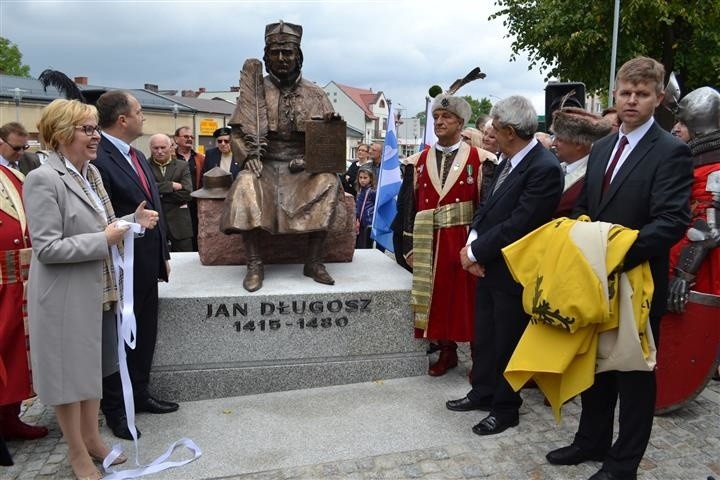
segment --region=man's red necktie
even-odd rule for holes
[[[618,147],[616,152],[605,174],[603,182],[602,192],[604,196],[611,182],[612,176],[613,178],[613,173],[623,152],[625,147],[628,143],[627,137],[623,135],[620,139]]]
[[[131,146],[130,151],[130,156],[134,166],[148,199],[152,198],[146,176],[145,175],[143,169],[142,169],[137,156],[133,148]]]

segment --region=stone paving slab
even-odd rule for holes
[[[481,412],[456,413],[446,410],[443,401],[461,396],[467,391],[467,358],[460,366],[441,378],[422,377],[183,403],[179,412],[167,415],[139,415],[138,426],[144,434],[140,441],[141,460],[148,461],[183,435],[194,439],[203,450],[203,457],[184,467],[151,475],[147,479],[262,479],[513,479],[586,479],[601,466],[597,461],[577,466],[551,466],[543,456],[551,449],[567,444],[575,433],[580,407],[577,399],[564,406],[562,423],[557,425],[537,390],[525,390],[519,427],[491,437],[474,436],[469,428],[483,417]],[[656,419],[651,441],[637,477],[641,480],[706,480],[710,475],[720,479],[720,382],[714,382],[687,408]],[[24,412],[24,420],[50,426],[50,436],[34,442],[8,442],[16,466],[0,468],[0,480],[73,478],[64,456],[66,449],[51,409],[32,401]],[[110,432],[103,426],[100,432],[111,442]],[[132,443],[122,442],[127,450]]]

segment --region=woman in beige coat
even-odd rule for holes
[[[68,445],[68,458],[77,479],[96,479],[102,476],[91,460],[101,460],[110,452],[98,432],[98,412],[102,389],[102,349],[103,321],[114,326],[114,305],[120,298],[113,273],[110,246],[120,244],[127,228],[118,226],[98,172],[89,162],[95,158],[100,137],[96,108],[73,100],[55,100],[43,110],[38,126],[41,136],[52,151],[46,163],[28,175],[24,188],[26,213],[33,249],[28,288],[28,311],[34,388],[43,404],[54,406],[58,422]],[[144,201],[135,212],[134,220],[147,228],[154,228],[158,219],[158,212],[144,209]],[[115,463],[127,460],[123,455]]]

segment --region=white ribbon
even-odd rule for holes
[[[104,480],[119,480],[136,478],[155,473],[171,468],[182,466],[195,460],[202,455],[201,449],[190,439],[186,438],[182,438],[168,447],[165,452],[156,459],[147,465],[139,468],[116,471],[109,466],[113,460],[123,452],[119,444],[115,446],[103,463],[104,470],[110,474],[103,477]],[[193,452],[193,457],[180,461],[166,461],[178,446],[184,446]]]
[[[136,478],[171,468],[184,465],[197,459],[203,454],[201,450],[191,439],[183,438],[169,446],[166,452],[146,466],[141,466],[139,462],[139,453],[135,420],[135,411],[132,385],[127,365],[126,344],[130,349],[135,349],[137,325],[134,310],[133,283],[134,253],[134,235],[144,233],[144,228],[138,224],[119,220],[117,224],[118,228],[129,226],[123,238],[124,248],[124,259],[115,245],[111,247],[115,277],[118,280],[122,269],[123,276],[121,301],[116,304],[116,321],[118,337],[118,359],[128,428],[132,435],[135,451],[135,464],[140,468],[116,471],[111,466],[112,462],[122,454],[122,444],[116,444],[108,455],[103,461],[103,469],[110,474],[103,477],[108,480],[116,480]],[[178,446],[184,446],[193,452],[193,458],[181,461],[165,461]]]

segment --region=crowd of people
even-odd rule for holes
[[[445,403],[450,411],[482,410],[489,413],[471,429],[478,435],[494,435],[519,424],[520,384],[510,383],[508,369],[524,363],[525,378],[533,378],[530,358],[542,357],[542,342],[529,352],[517,348],[531,321],[553,328],[563,320],[592,328],[594,338],[599,368],[594,375],[595,357],[591,357],[590,373],[576,393],[581,395],[582,412],[577,434],[568,446],[547,453],[550,464],[572,465],[591,460],[603,462],[591,479],[634,479],[650,437],[656,399],[655,349],[660,348],[660,319],[668,308],[676,313],[693,306],[688,301],[690,289],[720,295],[720,263],[717,258],[719,237],[716,212],[720,206],[719,167],[716,138],[720,131],[720,93],[708,87],[690,93],[681,102],[672,136],[658,125],[653,116],[663,101],[664,69],[657,61],[640,56],[625,63],[618,72],[614,97],[616,106],[596,115],[579,108],[562,106],[552,114],[550,134],[537,135],[537,115],[527,98],[510,96],[494,105],[484,129],[464,129],[469,108],[462,99],[439,95],[432,107],[437,144],[410,159],[398,200],[399,221],[394,224],[403,230],[396,241],[413,273],[412,306],[417,334],[435,342],[441,353],[427,373],[440,376],[457,364],[455,341],[470,341],[472,357],[471,388],[465,397]],[[616,267],[593,280],[605,285],[605,310],[593,318],[588,304],[566,312],[567,303],[548,305],[537,302],[576,282],[579,271],[538,270],[555,278],[545,280],[534,265],[557,265],[564,248],[533,244],[533,231],[544,224],[556,229],[567,221],[580,232],[588,221],[631,230],[636,237],[616,260]],[[627,279],[645,278],[647,302],[640,314],[621,310],[617,303]],[[615,326],[630,317],[637,341],[631,345],[617,340],[608,359],[603,349],[608,339],[594,329],[605,320]],[[581,378],[570,364],[556,372],[574,386]],[[613,418],[619,402],[619,430],[613,442]],[[587,241],[572,237],[573,248],[588,248]],[[518,256],[517,249],[531,246],[526,254]],[[558,364],[545,353],[544,364]],[[549,393],[560,386],[543,384]],[[634,364],[623,357],[640,356]],[[476,176],[482,170],[491,181]],[[463,147],[463,141],[476,148]]]
[[[333,116],[323,92],[300,76],[302,27],[282,22],[266,26],[266,97],[296,102],[287,109],[269,109],[266,152],[251,147],[242,122],[242,95],[232,123],[214,132],[216,146],[203,155],[194,150],[192,129],[182,126],[171,136],[159,132],[150,138],[150,158],[130,145],[144,133],[141,104],[128,91],[107,91],[92,106],[76,100],[55,100],[43,110],[38,129],[49,154],[43,161],[26,155],[28,132],[17,122],[0,127],[0,242],[5,265],[0,285],[0,417],[0,439],[36,439],[48,434],[46,427],[28,425],[19,420],[20,402],[34,395],[53,408],[68,447],[67,458],[78,479],[102,478],[93,461],[102,461],[110,451],[97,430],[100,409],[114,435],[127,440],[141,436],[128,412],[125,395],[131,387],[134,411],[161,414],[177,411],[179,404],[152,396],[149,377],[157,335],[158,281],[170,280],[170,251],[197,250],[197,209],[190,193],[203,187],[203,174],[219,166],[234,178],[221,228],[227,233],[241,233],[249,256],[244,288],[255,292],[265,278],[259,247],[261,229],[269,233],[309,232],[309,258],[302,273],[321,283],[334,283],[321,261],[328,220],[342,190],[356,197],[355,225],[358,248],[373,248],[370,232],[383,145],[359,144],[356,159],[343,175],[308,173],[301,156],[304,146],[302,118]],[[619,282],[637,268],[646,268],[652,278],[651,300],[636,320],[650,331],[646,342],[658,348],[660,320],[667,307],[680,313],[686,308],[690,288],[720,295],[717,210],[720,206],[720,160],[718,153],[720,94],[709,88],[690,93],[681,103],[673,135],[659,127],[652,116],[663,99],[664,68],[657,61],[640,56],[628,61],[618,70],[614,109],[598,115],[563,105],[553,113],[550,134],[538,136],[537,114],[529,99],[514,95],[499,101],[470,128],[471,106],[459,96],[439,94],[431,105],[437,142],[405,161],[394,236],[397,261],[412,271],[411,305],[416,337],[430,340],[439,351],[438,360],[428,367],[428,375],[440,376],[458,365],[457,342],[470,342],[472,362],[468,395],[445,403],[448,410],[488,412],[471,430],[478,435],[494,435],[518,425],[522,396],[505,372],[529,323],[551,323],[531,300],[540,293],[535,285],[524,285],[507,248],[549,222],[573,219],[619,225],[635,232],[636,238],[601,284]],[[629,368],[621,363],[598,373],[581,393],[582,411],[577,433],[569,445],[546,454],[550,464],[571,465],[590,460],[603,461],[593,480],[634,478],[651,434],[656,392],[655,372],[648,360],[648,368]],[[130,385],[121,380],[116,310],[131,298],[137,327],[135,348],[126,349]],[[121,260],[128,241],[133,242],[132,292],[125,292],[115,261]],[[274,201],[280,194],[303,190],[296,207],[313,209],[300,220]],[[583,318],[582,311],[574,313],[582,324],[601,324],[609,318]],[[619,400],[619,433],[613,442],[613,418]],[[0,464],[12,462],[4,444],[0,443]],[[24,318],[23,285],[27,283],[27,327]],[[127,233],[131,224],[138,224],[142,234]],[[128,460],[120,454],[112,464]]]

